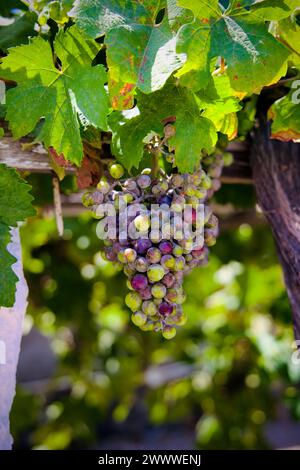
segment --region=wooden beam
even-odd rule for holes
[[[5,163],[7,166],[15,168],[21,171],[27,171],[35,173],[50,173],[53,171],[49,161],[47,151],[40,145],[29,146],[30,141],[27,139],[22,139],[18,141],[13,140],[10,136],[5,136],[0,141],[0,163]],[[246,143],[242,142],[233,142],[228,145],[227,151],[233,154],[234,160],[232,165],[223,169],[223,173],[221,179],[222,183],[237,184],[253,184],[252,172],[249,160],[249,149]],[[76,169],[74,166],[66,169],[66,173],[75,173]]]

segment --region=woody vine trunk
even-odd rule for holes
[[[275,240],[278,253],[284,274],[286,286],[293,314],[293,322],[296,339],[300,340],[300,145],[292,142],[283,142],[270,138],[269,125],[262,124],[254,132],[252,145],[251,158],[254,180],[258,201],[271,227]]]

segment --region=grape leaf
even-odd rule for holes
[[[55,0],[51,1],[47,0],[22,0],[29,8],[32,11],[38,14],[38,22],[42,25],[46,24],[47,20],[50,18],[58,23],[63,24],[69,21],[68,12],[72,6],[73,2],[72,0]]]
[[[15,170],[7,167],[3,164],[0,164],[0,267],[0,306],[10,307],[13,306],[14,300],[15,286],[17,278],[11,269],[12,264],[15,262],[15,258],[7,252],[6,248],[10,240],[10,227],[16,227],[18,222],[25,220],[26,218],[35,214],[32,204],[33,197],[29,193],[31,188],[18,174]]]
[[[228,10],[223,11],[216,0],[208,4],[205,0],[179,0],[179,5],[191,9],[196,17],[193,23],[184,25],[179,30],[177,36],[177,52],[187,53],[187,60],[182,70],[179,71],[178,76],[185,74],[185,84],[189,85],[195,89],[205,88],[209,81],[211,60],[218,57],[225,59],[232,87],[236,90],[249,93],[258,93],[262,87],[277,80],[279,75],[285,74],[287,67],[288,49],[280,43],[269,33],[264,21],[254,12],[242,5],[237,8],[230,6]],[[286,5],[283,1],[285,12]]]
[[[280,20],[289,17],[293,11],[299,4],[299,0],[263,0],[252,5],[249,11],[259,17],[266,21],[271,21]]]
[[[172,116],[177,134],[168,142],[175,147],[176,164],[181,172],[192,171],[200,158],[201,150],[206,149],[209,153],[216,143],[217,135],[214,125],[210,120],[202,116],[194,95],[189,90],[171,85],[167,85],[162,89],[148,97],[140,92],[137,94],[138,106],[133,115],[133,111],[121,113],[113,113],[110,118],[110,125],[113,133],[112,142],[112,151],[128,170],[133,166],[137,168],[143,156],[144,141],[149,133],[153,132],[163,136],[164,123]]]
[[[7,307],[12,307],[14,303],[15,291],[15,286],[18,280],[17,276],[12,269],[12,265],[16,262],[16,258],[7,251],[7,245],[11,242],[10,230],[8,226],[4,224],[0,223],[0,267],[1,265],[0,274],[0,306]]]
[[[167,10],[163,19],[160,24],[156,24],[156,18],[159,11],[165,7],[165,2],[152,0],[137,2],[119,1],[115,0],[96,2],[92,0],[77,0],[70,15],[75,17],[78,26],[91,36],[95,38],[105,34],[105,41],[107,48],[107,63],[109,67],[109,85],[112,104],[115,109],[126,109],[133,106],[134,87],[138,88],[145,93],[150,93],[161,88],[172,73],[182,65],[185,59],[185,55],[176,53],[176,39],[172,29],[183,20],[182,10],[175,10],[174,4],[170,3],[170,22]],[[178,19],[173,15],[178,14]]]
[[[106,79],[106,73],[102,64],[92,67],[91,63],[98,51],[100,46],[93,41],[85,38],[74,25],[65,32],[61,30],[56,37],[54,44],[55,51],[62,64],[58,69],[53,62],[53,56],[50,44],[39,37],[32,39],[29,45],[12,48],[8,56],[4,58],[0,70],[0,76],[16,81],[18,86],[7,91],[7,116],[14,138],[20,138],[33,130],[41,118],[45,119],[38,137],[48,147],[53,147],[58,154],[64,154],[65,158],[75,164],[80,164],[83,154],[79,128],[79,117],[84,121],[102,129],[107,130],[108,99],[104,86]]]
[[[206,89],[200,91],[196,94],[199,106],[203,111],[202,115],[212,121],[218,131],[227,135],[230,141],[237,135],[238,125],[236,114],[241,108],[240,101],[244,96],[244,94],[233,90],[230,84],[229,78],[227,74],[223,73],[218,75],[214,75],[211,79]]]
[[[284,141],[296,140],[300,141],[300,89],[300,80],[298,80],[298,90],[292,89],[290,90],[289,94],[278,100],[270,107],[267,118],[272,119],[271,134],[272,138]]]
[[[296,67],[300,68],[300,43],[299,39],[300,35],[300,27],[296,21],[296,17],[292,16],[292,17],[284,19],[273,24],[273,34],[289,48],[292,53],[289,59]]]
[[[36,35],[36,32],[34,31],[34,27],[36,19],[36,15],[29,12],[27,12],[22,15],[16,18],[11,22],[5,26],[0,26],[0,48],[5,51],[10,47],[16,46],[21,43],[23,44],[28,43],[28,37]]]

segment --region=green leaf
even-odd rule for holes
[[[31,132],[43,117],[44,121],[38,138],[48,147],[53,147],[58,154],[63,154],[66,159],[76,164],[80,164],[83,154],[82,145],[79,128],[79,116],[84,123],[89,123],[104,130],[107,129],[108,100],[104,85],[106,81],[106,75],[103,65],[98,65],[92,68],[91,63],[98,51],[100,46],[93,41],[85,38],[74,25],[65,32],[61,30],[56,37],[54,44],[54,50],[62,65],[60,69],[54,65],[51,45],[40,37],[34,38],[29,45],[22,46],[11,49],[9,55],[4,59],[0,69],[0,76],[16,81],[19,85],[7,92],[7,117],[14,137],[19,138]]]
[[[9,18],[9,24],[0,27],[0,48],[5,51],[9,48],[20,44],[20,43],[24,44],[28,43],[28,37],[36,35],[36,32],[34,31],[34,27],[36,19],[36,15],[32,13],[27,12],[22,15],[11,20]]]
[[[10,240],[10,227],[16,227],[18,222],[23,221],[28,217],[34,215],[35,211],[32,205],[33,198],[29,193],[31,188],[19,175],[15,170],[7,167],[3,164],[0,164],[0,267],[0,306],[13,307],[14,299],[15,286],[17,278],[10,268],[15,261],[15,258],[7,252],[6,248]]]
[[[296,67],[300,68],[300,43],[299,39],[300,35],[300,27],[298,24],[295,16],[284,19],[273,24],[273,34],[289,48],[292,54],[289,59]]]
[[[288,49],[280,43],[270,34],[264,21],[256,13],[241,6],[235,9],[231,7],[225,12],[218,6],[218,2],[209,2],[209,4],[204,0],[180,0],[179,4],[192,10],[195,16],[195,21],[190,24],[183,25],[177,35],[178,51],[187,53],[187,62],[177,75],[185,77],[184,85],[189,85],[196,91],[207,86],[210,74],[210,65],[212,60],[222,56],[225,60],[232,88],[238,91],[250,93],[258,93],[262,87],[275,81],[286,72],[289,53]]]
[[[107,61],[109,68],[109,81],[112,104],[115,109],[132,107],[134,87],[138,88],[146,94],[162,88],[169,76],[185,62],[185,55],[176,53],[176,38],[173,32],[176,22],[180,25],[182,21],[182,9],[175,10],[174,5],[170,4],[161,23],[156,25],[156,17],[159,11],[166,6],[164,1],[142,1],[137,3],[128,1],[110,1],[106,0],[96,3],[92,0],[77,0],[70,15],[75,17],[78,26],[92,37],[98,37],[105,34],[105,42],[107,46]],[[169,22],[168,13],[172,16]],[[177,11],[178,19],[174,16]],[[125,99],[120,98],[125,94]]]
[[[194,95],[189,90],[171,85],[166,85],[163,89],[152,94],[148,97],[141,93],[137,93],[138,108],[129,112],[124,112],[120,120],[120,113],[113,113],[110,118],[110,125],[113,133],[112,142],[112,151],[128,170],[133,166],[137,168],[143,156],[144,141],[149,134],[154,132],[162,136],[164,124],[170,116],[176,120],[175,124],[176,134],[169,142],[175,149],[176,165],[181,172],[192,171],[200,158],[201,150],[206,149],[209,153],[216,143],[217,135],[214,125],[210,120],[202,116]]]
[[[276,101],[269,110],[267,118],[272,119],[271,133],[271,137],[279,140],[286,141],[292,140],[296,141],[300,141],[300,80],[293,82],[298,86],[293,89],[284,97]]]
[[[250,9],[250,12],[261,18],[266,21],[271,21],[280,20],[289,17],[293,11],[299,4],[299,0],[265,0],[253,4]]]
[[[175,151],[176,165],[181,173],[188,172],[193,172],[197,163],[200,159],[201,152],[204,148],[209,153],[211,153],[215,144],[216,144],[217,136],[215,128],[210,120],[200,115],[196,115],[187,108],[179,110],[176,116],[176,135],[169,140],[171,145],[175,147]]]
[[[26,218],[35,214],[35,211],[32,206],[33,197],[29,193],[31,188],[19,175],[15,170],[7,167],[3,164],[0,164],[0,222],[9,226],[17,227],[17,222],[25,220]]]
[[[15,286],[18,280],[17,275],[12,271],[12,266],[16,261],[15,257],[10,254],[7,250],[7,246],[11,240],[9,227],[7,225],[0,223],[0,267],[1,265],[0,274],[0,306],[7,307],[11,307],[14,305],[15,293]]]
[[[240,101],[243,97],[243,94],[237,92],[231,87],[228,75],[224,73],[225,74],[214,75],[205,89],[200,91],[196,94],[199,107],[204,110],[202,115],[213,122],[217,130],[227,135],[230,140],[236,136],[237,132],[237,126],[238,124],[236,114],[241,108]]]

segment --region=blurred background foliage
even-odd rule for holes
[[[50,345],[56,367],[49,373],[43,365],[43,348],[37,344],[31,357],[28,370],[40,366],[42,374],[34,380],[26,377],[26,368],[22,363],[17,393],[11,417],[15,447],[39,449],[98,448],[257,449],[277,446],[267,427],[283,418],[296,424],[300,417],[299,383],[300,367],[291,360],[293,349],[293,335],[290,309],[270,230],[264,222],[251,226],[245,221],[231,228],[227,223],[211,252],[209,266],[196,269],[185,281],[187,324],[179,330],[175,339],[168,341],[151,332],[142,332],[130,322],[130,314],[124,303],[126,290],[125,279],[121,272],[101,257],[101,244],[96,236],[96,223],[87,211],[76,216],[65,218],[65,231],[63,239],[58,238],[54,219],[50,211],[43,209],[21,229],[25,272],[29,287],[29,304],[24,330],[24,349],[27,338],[34,345],[33,331],[39,331]],[[224,185],[216,198],[232,205],[243,207],[254,204],[253,188]],[[43,207],[51,202],[51,177],[33,175],[28,178]],[[73,178],[65,178],[62,190],[67,193],[73,189]]]

